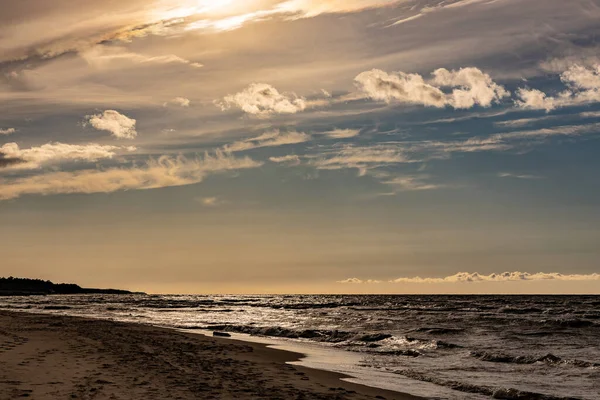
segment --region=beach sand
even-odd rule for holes
[[[284,364],[301,358],[300,354],[271,349],[259,344],[210,337],[147,326],[81,318],[0,311],[0,400],[27,398],[36,399],[120,399],[128,400],[171,399],[387,399],[410,400],[416,397],[344,382],[339,374]]]

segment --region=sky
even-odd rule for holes
[[[0,0],[0,274],[158,293],[600,293],[600,0],[86,0]]]

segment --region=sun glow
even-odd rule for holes
[[[190,17],[197,15],[228,15],[235,14],[237,6],[244,3],[237,0],[180,0],[176,1],[172,0],[168,0],[160,3],[159,11],[157,11],[159,18],[166,20]]]

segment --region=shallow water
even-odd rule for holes
[[[186,296],[132,295],[122,296],[89,295],[81,296],[0,297],[0,308],[105,318],[192,330],[220,330],[276,339],[278,346],[308,354],[303,364],[348,373],[362,383],[442,399],[487,399],[491,398],[554,399],[569,398],[600,399],[600,296]]]

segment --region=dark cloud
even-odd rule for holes
[[[8,157],[4,154],[0,152],[0,168],[6,168],[17,164],[21,164],[26,162],[25,160],[18,158],[14,158]]]

